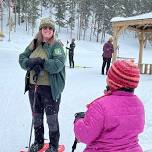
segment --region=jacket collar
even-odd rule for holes
[[[119,90],[111,92],[112,95],[125,96],[130,96],[134,95],[134,92],[127,92],[122,90]]]

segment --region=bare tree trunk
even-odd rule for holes
[[[77,40],[79,40],[79,35],[80,23],[80,17],[78,15],[78,22],[77,35]]]
[[[33,8],[31,21],[32,23],[32,37],[34,33],[34,28],[35,20],[34,15],[35,11],[34,13],[35,9],[34,11],[35,3],[35,2],[36,1],[32,0],[32,8]]]
[[[100,35],[99,29],[100,25],[100,21],[98,21],[98,25],[97,32],[97,37],[96,42],[100,41],[99,40],[99,33]]]
[[[27,32],[28,30],[28,16],[29,14],[27,8],[27,0],[26,2],[26,11],[25,16],[26,14],[25,18],[26,30]]]
[[[15,0],[14,5],[14,15],[15,13],[14,18],[14,22],[15,20],[14,25],[14,32],[16,32],[16,7],[17,3],[16,0]]]
[[[67,33],[69,33],[70,26],[68,25],[66,29]]]
[[[71,29],[70,36],[72,40],[72,38],[73,32],[71,31],[73,31],[71,27]]]
[[[102,44],[105,40],[105,32],[104,28],[103,28],[101,36],[101,42]]]
[[[83,40],[85,40],[86,32],[86,27],[84,30],[83,36]]]
[[[42,0],[39,2],[41,2],[40,6],[41,4],[41,10],[40,8],[41,13],[41,17],[42,17],[42,13],[43,9],[42,4]]]
[[[79,24],[80,22],[79,31],[79,41],[81,39],[82,31],[82,24],[83,22],[81,14],[80,16],[80,20]]]
[[[102,17],[102,29],[101,33],[102,31],[101,38],[101,43],[103,43],[105,39],[105,8],[104,6]],[[104,3],[105,5],[105,0]]]
[[[93,28],[91,27],[90,37],[89,39],[91,42],[92,38]]]
[[[28,23],[27,21],[28,25],[27,23],[27,30],[29,34],[29,25],[30,25],[29,21],[30,23],[29,14],[28,12]]]
[[[59,24],[58,33],[60,33],[61,28]]]
[[[0,32],[3,32],[3,3],[1,3],[0,6],[0,11],[1,23],[1,31]]]
[[[32,37],[34,33],[34,17],[32,17]]]
[[[11,24],[10,21],[11,23],[11,14],[10,5],[10,1],[9,3],[9,10],[8,23],[9,33],[9,37],[8,41],[10,41],[10,39],[11,27],[10,28]]]
[[[28,17],[26,15],[26,31],[28,31]]]
[[[100,41],[99,40],[99,32],[97,32],[97,37],[96,42]]]
[[[33,35],[33,30],[34,32],[33,27],[34,29],[33,25],[34,19],[33,20],[34,16],[34,9],[33,11],[31,20],[31,24],[32,28],[31,26],[32,37]],[[34,8],[34,0],[32,0],[32,6],[33,4],[32,8]]]
[[[97,22],[96,19],[94,25],[93,35],[97,35],[95,34],[96,32],[96,28],[97,30],[96,26]]]
[[[92,17],[91,25],[90,38],[89,40],[91,41],[92,39],[93,28],[94,18],[94,14]]]
[[[20,12],[21,8],[20,10],[21,4],[20,0],[19,1],[18,8],[19,6],[18,11],[19,9],[18,14],[18,23],[20,26],[21,21],[20,17],[21,18]]]

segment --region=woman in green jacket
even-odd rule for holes
[[[28,89],[29,94],[29,98],[31,106],[32,111],[33,123],[34,127],[35,139],[34,143],[30,146],[30,152],[36,152],[42,148],[44,144],[44,126],[43,122],[44,112],[45,110],[49,131],[49,139],[50,137],[49,149],[45,152],[57,152],[59,141],[60,134],[59,129],[58,114],[61,97],[61,94],[64,88],[65,82],[65,59],[66,59],[64,51],[62,45],[59,41],[55,40],[55,23],[51,18],[47,17],[42,19],[39,27],[39,31],[35,38],[25,50],[24,52],[19,55],[19,63],[21,67],[27,71],[25,93]]]

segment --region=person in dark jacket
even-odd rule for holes
[[[74,55],[75,43],[74,44],[75,40],[76,39],[72,39],[69,49],[68,47],[65,48],[69,50],[69,64],[70,68],[74,68]]]
[[[50,140],[49,147],[45,152],[58,152],[59,139],[60,135],[59,128],[58,115],[60,102],[61,98],[61,94],[64,88],[65,82],[65,61],[66,57],[62,46],[60,42],[55,39],[55,23],[51,18],[47,17],[41,20],[38,33],[35,38],[31,43],[25,50],[24,52],[19,55],[19,62],[20,66],[28,72],[29,79],[30,80],[26,79],[27,84],[26,85],[26,89],[25,91],[29,90],[29,98],[31,106],[32,111],[35,139],[34,143],[30,146],[30,152],[37,152],[43,147],[44,143],[44,126],[43,122],[44,112],[45,110],[49,131],[49,138]]]
[[[102,71],[101,70],[102,74],[103,76],[104,74],[105,68],[106,66],[106,75],[108,71],[110,66],[112,55],[112,53],[114,53],[113,43],[112,45],[113,40],[111,36],[108,41],[108,42],[105,43],[103,47],[103,55],[102,53],[103,58]]]

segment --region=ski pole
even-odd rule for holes
[[[76,148],[78,142],[79,141],[75,138],[74,142],[72,146],[72,152],[74,152],[74,151]]]
[[[33,116],[35,114],[35,110],[36,100],[37,86],[38,87],[37,85],[38,75],[34,75],[33,77],[34,83],[35,81],[34,94],[34,100],[32,108],[33,108]],[[34,123],[33,117],[32,120],[30,132],[29,144],[28,148],[28,152],[30,152],[30,148],[31,144],[32,134]]]

